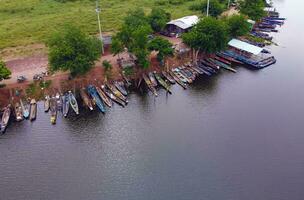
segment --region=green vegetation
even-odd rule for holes
[[[247,15],[250,19],[254,20],[258,20],[262,18],[265,14],[264,10],[263,10],[265,6],[265,1],[263,0],[242,0],[240,3],[240,10],[242,14]]]
[[[7,68],[5,63],[4,62],[0,60],[0,81],[2,81],[4,79],[8,79],[10,77],[11,73],[11,71]]]
[[[160,32],[166,25],[169,21],[170,21],[171,17],[170,13],[168,13],[164,10],[159,8],[153,8],[150,15],[148,16],[149,22],[153,31],[158,32]]]
[[[41,88],[48,89],[50,86],[52,82],[51,80],[46,80],[48,81],[40,81],[39,84],[40,89]]]
[[[209,9],[209,15],[215,17],[219,16],[227,8],[227,4],[228,4],[226,0],[210,0]],[[206,11],[207,5],[207,0],[203,0],[205,1],[198,3],[194,3],[188,8],[191,10],[197,11],[201,11],[202,13],[206,14],[207,10]]]
[[[102,63],[103,69],[104,67],[105,75],[107,78],[111,76],[112,65],[111,64],[108,60],[104,60]]]
[[[62,3],[55,0],[0,0],[0,17],[1,21],[0,26],[0,49],[8,47],[46,42],[52,32],[61,30],[65,24],[74,24],[84,30],[89,34],[96,34],[98,30],[97,18],[95,10],[95,1],[87,0],[81,0]],[[172,18],[176,18],[192,14],[198,14],[201,12],[194,12],[188,9],[193,2],[199,2],[202,0],[184,0],[174,1],[172,0],[163,2],[166,4],[160,4],[158,0],[109,0],[105,1],[100,1],[100,7],[102,8],[101,19],[102,30],[105,32],[116,32],[121,26],[124,18],[129,11],[139,7],[144,9],[145,13],[149,13],[153,7],[162,8],[172,15]]]
[[[94,66],[94,62],[100,57],[101,53],[101,42],[97,38],[88,36],[84,33],[78,28],[70,25],[66,25],[66,28],[59,32],[56,32],[48,42],[49,50],[49,59],[50,67],[51,71],[56,71],[61,70],[65,71],[69,70],[73,76],[84,74],[90,70]]]
[[[162,64],[164,64],[164,61],[165,57],[169,56],[173,56],[174,50],[173,52],[172,45],[169,41],[165,39],[160,37],[155,37],[148,45],[148,49],[151,51],[158,51],[157,57],[158,61]]]
[[[228,39],[228,33],[226,24],[221,20],[213,18],[214,17],[207,17],[203,19],[199,21],[199,22],[191,31],[187,33],[182,36],[183,42],[193,49],[194,53],[194,61],[196,64],[198,54],[201,52],[208,54],[210,53],[214,53],[224,49],[226,47]]]
[[[227,21],[226,22],[228,26],[228,31],[231,38],[245,35],[249,33],[250,29],[250,25],[245,17],[246,16],[240,15],[234,15],[230,17],[229,17],[223,20]]]

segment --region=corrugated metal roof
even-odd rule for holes
[[[245,51],[255,55],[257,55],[262,52],[263,49],[259,47],[253,45],[236,39],[232,39],[228,44],[229,46]]]
[[[167,23],[168,24],[176,25],[177,26],[183,29],[187,29],[198,23],[199,19],[196,15],[192,15],[194,16],[187,16],[179,19],[173,20]]]

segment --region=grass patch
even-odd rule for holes
[[[89,34],[96,34],[98,30],[97,18],[95,10],[95,1],[89,0],[70,1],[65,3],[62,3],[55,0],[0,0],[1,7],[0,8],[0,49],[8,47],[12,47],[37,43],[45,42],[54,31],[59,30],[67,23],[72,23],[80,27]],[[154,7],[160,7],[172,14],[172,18],[176,18],[192,14],[200,14],[200,12],[194,12],[189,10],[189,6],[194,2],[200,2],[200,0],[172,0],[161,2],[158,0],[109,0],[105,1],[101,1],[101,6],[102,10],[101,14],[102,30],[105,32],[115,32],[121,25],[123,19],[126,15],[128,11],[137,8],[143,8],[147,13]]]

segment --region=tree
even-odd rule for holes
[[[145,69],[149,67],[149,63],[148,58],[149,53],[147,48],[148,42],[148,35],[152,33],[152,30],[147,18],[144,13],[145,12],[141,9],[137,9],[137,10],[130,12],[126,18],[125,17],[124,23],[121,29],[117,34],[116,36],[123,46],[123,47],[127,48],[128,52],[131,54],[135,55],[137,59],[137,63],[140,67]]]
[[[51,38],[48,43],[49,49],[49,57],[50,69],[53,71],[63,70],[64,71],[70,70],[72,76],[84,74],[90,70],[94,66],[94,62],[100,57],[101,53],[102,46],[100,40],[94,37],[90,37],[75,26],[67,25],[65,29],[59,33],[55,33]]]
[[[4,79],[8,79],[10,77],[11,73],[11,71],[7,68],[5,63],[4,62],[0,60],[0,81],[2,81]]]
[[[166,26],[167,22],[169,22],[171,18],[171,17],[170,13],[168,13],[164,10],[160,8],[153,8],[150,15],[149,14],[148,18],[151,28],[154,30],[152,31],[158,32],[162,31],[165,26]]]
[[[112,66],[110,62],[108,60],[104,60],[102,63],[103,69],[104,67],[106,77],[110,76],[111,70],[112,70]]]
[[[112,38],[111,51],[116,57],[117,54],[119,59],[120,57],[120,53],[123,53],[124,51],[124,47],[121,41],[115,36]]]
[[[217,0],[210,0],[209,9],[209,15],[215,17],[219,16],[225,9],[224,4],[222,4]],[[206,12],[207,2],[207,1],[206,1],[202,3],[202,10],[204,14]],[[226,4],[225,5],[226,7]]]
[[[197,59],[198,55],[200,52],[209,53],[214,53],[220,51],[226,47],[228,39],[228,35],[227,28],[226,24],[221,20],[216,19],[212,17],[206,17],[198,22],[198,23],[190,32],[183,34],[182,38],[184,43],[191,47],[193,51],[193,59],[195,64],[197,63]]]
[[[159,37],[155,37],[148,45],[148,49],[151,51],[158,51],[157,58],[159,62],[163,63],[165,57],[170,56],[174,55],[173,54],[172,44],[167,40],[163,38]]]
[[[246,35],[250,30],[250,26],[245,17],[246,16],[240,15],[234,15],[230,17],[229,17],[224,21],[226,21],[228,26],[228,30],[230,37],[236,37]]]
[[[264,10],[265,4],[264,0],[242,0],[240,3],[240,10],[242,14],[247,15],[250,19],[255,20],[259,20],[265,15],[265,11]]]

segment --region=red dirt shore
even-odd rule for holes
[[[48,70],[48,60],[47,55],[43,54],[37,55],[31,56],[9,60],[6,63],[8,67],[12,72],[11,79],[5,80],[1,83],[7,84],[5,88],[0,89],[0,108],[8,104],[13,96],[16,100],[19,98],[15,96],[15,90],[21,91],[21,95],[25,93],[26,88],[32,83],[33,83],[32,78],[35,74],[39,74]],[[92,69],[86,75],[69,80],[69,72],[58,72],[52,75],[45,77],[44,80],[51,80],[51,87],[46,91],[42,92],[52,94],[55,92],[59,91],[63,92],[75,88],[85,87],[89,84],[98,85],[105,81],[105,74],[101,63],[105,60],[108,60],[113,66],[111,73],[110,80],[122,80],[121,69],[117,63],[118,56],[114,56],[110,53],[109,49],[106,49],[105,53],[99,60]],[[130,78],[136,79],[141,77],[142,73],[148,71],[162,71],[156,58],[156,54],[155,52],[151,54],[150,59],[151,64],[148,70],[136,70],[134,75]],[[189,61],[189,56],[182,58],[175,57],[171,58],[168,58],[166,62],[166,66],[170,68],[184,63]],[[17,77],[21,75],[25,76],[29,80],[22,83],[17,83]],[[175,45],[180,45],[182,40],[175,38],[167,38]],[[129,54],[125,53],[120,55],[121,59],[122,58],[128,59],[128,55]]]

